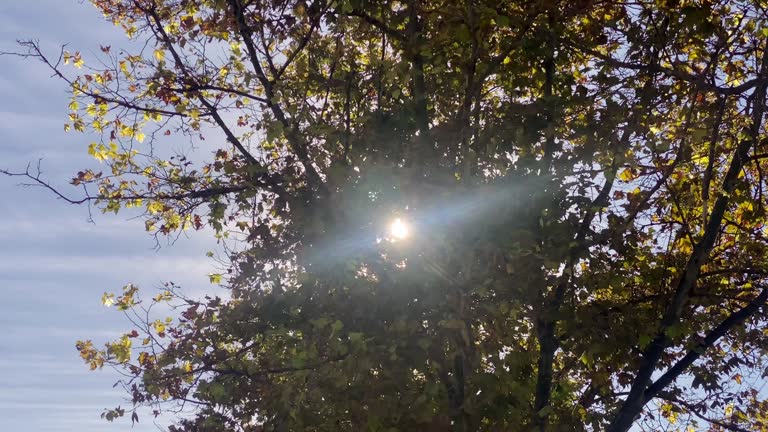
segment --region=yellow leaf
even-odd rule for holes
[[[166,224],[169,229],[177,229],[181,224],[181,218],[178,214],[174,213],[173,214],[166,216]]]
[[[619,174],[620,181],[621,180],[625,182],[629,182],[636,178],[635,177],[635,176],[631,169],[628,168],[623,170]]]
[[[113,158],[117,156],[118,151],[118,147],[116,143],[114,142],[110,142],[109,145],[109,150],[106,155]]]
[[[101,301],[104,306],[109,307],[115,303],[114,296],[115,298],[114,294],[110,294],[105,292],[102,297]]]
[[[166,329],[166,327],[164,323],[159,320],[156,320],[153,324],[153,326],[154,330],[158,333],[164,333]]]
[[[151,214],[156,214],[162,212],[164,208],[164,206],[161,202],[157,201],[151,201],[151,202],[147,204],[147,211]]]
[[[239,42],[232,41],[234,42],[230,42],[230,48],[232,52],[233,56],[240,57],[242,53],[241,51]]]
[[[84,62],[80,54],[78,53],[76,53],[74,57],[73,65],[79,69],[83,67],[84,66]]]
[[[693,250],[693,246],[688,236],[682,236],[674,243],[678,251],[685,255],[690,254]]]
[[[155,50],[154,51],[154,57],[159,61],[164,61],[165,54],[163,50],[157,49]]]
[[[125,137],[129,137],[133,136],[134,132],[133,128],[130,127],[126,125],[123,125],[120,130],[120,135]]]
[[[169,301],[173,299],[173,295],[170,291],[166,290],[161,293],[156,296],[155,296],[154,300],[158,302],[165,301]]]
[[[704,155],[694,160],[695,163],[699,166],[703,167],[708,166],[709,162],[709,157],[706,155]]]

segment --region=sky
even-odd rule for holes
[[[111,386],[120,377],[110,368],[92,373],[82,362],[74,346],[78,339],[93,339],[97,346],[131,328],[121,313],[105,308],[100,301],[103,292],[118,292],[124,284],[133,283],[150,292],[169,279],[183,287],[187,293],[216,292],[205,275],[215,270],[205,253],[216,248],[210,236],[198,233],[155,251],[155,241],[144,232],[142,220],[129,220],[129,216],[94,213],[94,223],[89,223],[87,207],[68,205],[42,189],[18,187],[18,180],[0,176],[0,315],[0,424],[1,431],[158,431],[147,416],[142,416],[139,424],[132,427],[129,418],[111,424],[99,418],[103,409],[129,405],[122,391]],[[0,55],[0,168],[19,171],[41,159],[45,179],[74,196],[78,191],[67,182],[77,171],[96,164],[87,154],[88,135],[62,131],[67,117],[67,85],[56,79],[38,62]],[[37,39],[48,52],[57,53],[60,45],[87,53],[98,52],[99,45],[128,46],[122,31],[103,20],[101,14],[87,2],[72,0],[29,0],[25,1],[0,1],[0,51],[17,51],[16,39]]]

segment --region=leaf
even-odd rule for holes
[[[638,340],[638,345],[640,349],[645,349],[651,341],[653,339],[648,335],[641,335],[639,339]]]
[[[442,320],[444,321],[440,321],[439,325],[442,327],[450,329],[461,329],[465,328],[465,324],[463,321],[459,320]]]
[[[624,182],[629,182],[635,179],[636,177],[632,169],[628,168],[626,168],[619,173],[619,179]]]
[[[341,330],[344,326],[342,322],[339,320],[335,320],[331,326],[332,333],[334,333],[334,334]]]
[[[77,53],[75,53],[74,58],[73,65],[79,69],[81,69],[84,65],[84,61],[81,56],[79,52]]]
[[[102,297],[101,301],[104,306],[108,307],[112,306],[115,302],[115,295],[110,293],[105,292]]]
[[[153,323],[153,327],[156,333],[160,334],[164,334],[166,330],[166,326],[165,325],[162,321],[158,320],[157,320]]]
[[[551,414],[554,411],[552,407],[551,406],[547,406],[538,411],[537,415],[538,415],[539,418],[544,418]]]

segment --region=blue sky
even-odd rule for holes
[[[100,298],[104,291],[117,291],[129,281],[149,290],[170,279],[191,291],[211,290],[206,277],[213,267],[205,252],[216,247],[208,235],[194,235],[154,252],[154,241],[144,233],[142,222],[124,216],[94,214],[96,224],[88,224],[86,207],[68,205],[42,190],[17,187],[16,180],[0,176],[0,294],[0,370],[0,431],[157,431],[146,416],[132,429],[129,420],[109,424],[99,418],[102,409],[125,403],[123,392],[111,388],[118,376],[113,370],[90,372],[80,360],[74,346],[76,339],[92,338],[98,344],[130,328],[120,314],[101,305]],[[96,164],[86,153],[89,136],[63,132],[68,102],[67,89],[36,61],[0,56],[0,168],[19,170],[41,157],[46,179],[75,195],[77,190],[67,186],[68,179],[80,169]],[[15,39],[38,38],[45,49],[55,52],[62,43],[85,53],[98,51],[98,45],[126,46],[126,40],[119,29],[103,21],[99,12],[88,3],[74,0],[0,1],[0,51],[16,50]]]

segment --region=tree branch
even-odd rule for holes
[[[266,104],[278,121],[283,125],[285,136],[297,157],[301,162],[307,174],[309,185],[315,187],[327,197],[328,193],[320,176],[311,161],[309,155],[307,142],[300,138],[296,130],[290,123],[282,108],[276,102],[276,96],[274,90],[274,83],[268,79],[259,62],[259,58],[254,44],[252,31],[245,21],[244,7],[239,0],[228,0],[237,24],[237,30],[246,47],[250,61],[258,80],[264,88],[267,101]]]
[[[78,85],[76,90],[89,97],[93,98],[97,102],[101,101],[109,103],[131,110],[155,114],[161,114],[168,117],[190,117],[187,114],[160,108],[139,105],[118,94],[119,98],[106,95],[105,93],[98,93],[87,90]],[[39,60],[49,68],[55,76],[67,83],[71,87],[75,87],[77,83],[64,75],[58,67],[58,63],[54,63],[43,53],[36,41],[19,41],[19,44],[27,48],[30,52],[24,53],[0,52],[0,55],[15,55],[24,58],[35,58]],[[208,116],[209,114],[203,113],[199,116]]]
[[[701,266],[706,262],[719,234],[721,224],[730,201],[730,197],[736,186],[739,174],[747,161],[749,152],[757,138],[762,122],[765,109],[767,80],[761,78],[768,72],[768,49],[762,55],[760,74],[760,84],[755,91],[755,100],[752,112],[752,123],[749,133],[749,138],[741,141],[735,151],[731,162],[722,184],[722,192],[714,203],[711,215],[702,238],[695,246],[679,280],[673,296],[663,316],[657,335],[643,352],[640,367],[631,388],[630,393],[617,413],[607,430],[611,432],[626,432],[631,426],[635,417],[639,414],[646,402],[645,393],[658,362],[670,342],[665,331],[677,323],[688,300],[691,289],[700,275]]]
[[[407,27],[407,45],[405,52],[411,62],[412,97],[414,105],[414,119],[419,133],[416,141],[418,146],[414,154],[413,165],[421,168],[425,161],[423,157],[425,152],[432,153],[432,144],[430,138],[430,126],[424,68],[424,59],[420,52],[420,46],[422,42],[421,34],[423,30],[423,23],[419,16],[416,0],[412,0],[408,2],[409,17]]]
[[[197,98],[208,110],[215,122],[224,133],[228,140],[246,159],[248,163],[256,167],[260,171],[260,175],[263,180],[264,184],[268,185],[276,194],[284,197],[286,194],[285,190],[281,184],[278,176],[268,173],[267,169],[249,152],[238,138],[234,134],[218,112],[217,108],[205,98],[202,94],[198,92]],[[166,31],[159,16],[157,14],[156,10],[144,8],[137,3],[137,7],[145,13],[149,21],[153,21],[155,25],[153,30],[171,54],[174,59],[175,65],[185,76],[192,84],[196,81],[192,75],[187,69],[180,55]]]
[[[742,323],[756,312],[763,306],[768,298],[768,288],[764,288],[759,295],[746,306],[740,309],[729,316],[716,327],[706,336],[702,342],[692,349],[682,358],[671,367],[660,377],[652,384],[648,387],[644,394],[644,404],[649,401],[668,385],[675,381],[679,375],[683,372],[699,358],[705,351],[711,347],[722,337],[734,327]]]
[[[691,403],[683,401],[666,394],[660,394],[658,397],[667,401],[681,405],[697,417],[707,422],[721,427],[729,431],[736,432],[753,432],[737,425],[719,420],[706,416],[700,412],[698,407]]]
[[[172,200],[179,201],[191,199],[206,199],[214,196],[225,195],[230,193],[246,191],[249,186],[225,186],[179,193],[168,194],[160,193],[151,194],[151,193],[144,194],[124,195],[116,197],[112,196],[96,195],[88,195],[82,198],[70,198],[46,181],[41,178],[39,168],[37,174],[32,173],[28,167],[24,172],[14,172],[4,169],[0,169],[0,174],[12,177],[22,177],[30,180],[34,183],[24,183],[23,186],[37,186],[42,187],[52,192],[59,198],[71,204],[80,205],[91,201],[106,200],[111,200],[128,201],[142,199]]]
[[[367,23],[372,25],[383,32],[392,39],[397,40],[401,42],[406,42],[407,38],[406,34],[391,28],[381,21],[380,20],[365,13],[365,11],[358,9],[353,10],[346,15],[358,17]]]
[[[286,59],[282,66],[275,72],[274,77],[275,81],[279,80],[282,75],[298,55],[306,46],[320,23],[323,16],[330,5],[330,3],[325,3],[320,12],[319,11],[312,22],[308,31],[305,35],[299,42],[297,46],[290,54],[286,56]]]
[[[720,95],[727,96],[739,95],[759,86],[764,86],[768,81],[768,79],[762,77],[749,80],[737,86],[728,87],[726,86],[718,86],[708,81],[705,77],[696,75],[677,69],[672,69],[655,64],[639,64],[622,61],[605,54],[599,52],[582,46],[577,42],[566,40],[565,44],[577,50],[595,57],[609,65],[615,67],[652,73],[661,73],[669,77],[676,78],[680,80],[691,84],[702,90],[713,92]]]

